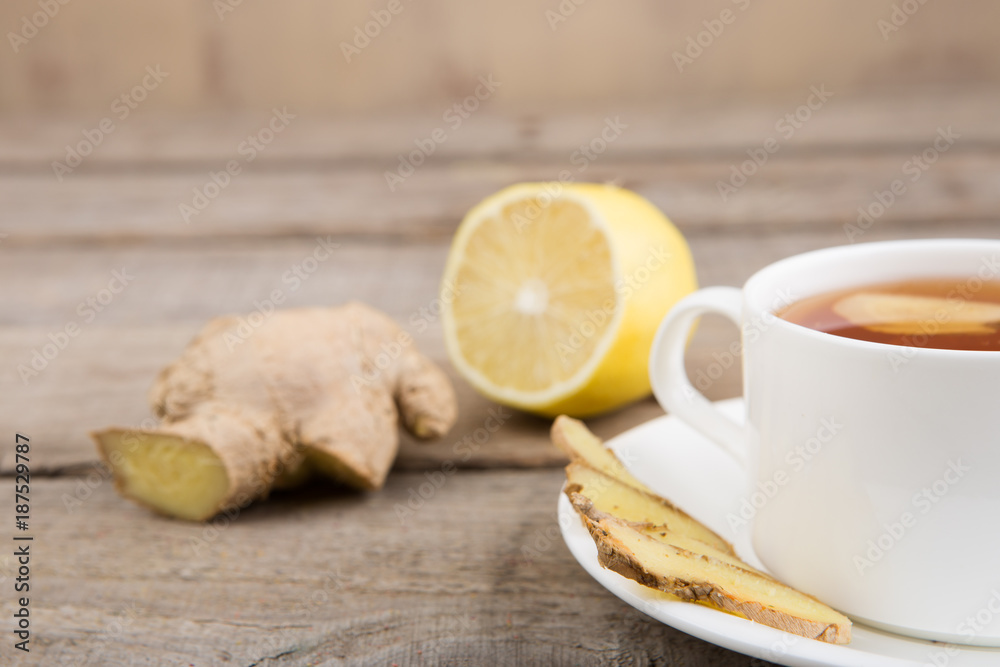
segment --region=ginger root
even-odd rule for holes
[[[154,430],[111,428],[92,434],[105,461],[112,467],[119,493],[163,514],[189,520],[205,520],[225,510],[265,497],[272,488],[296,485],[316,472],[359,490],[380,489],[398,451],[397,409],[407,430],[422,439],[442,436],[452,427],[458,412],[453,388],[442,370],[416,350],[411,337],[386,315],[356,301],[337,308],[310,308],[276,311],[255,329],[235,316],[212,319],[172,364],[162,370],[150,393],[151,406],[162,423]]]

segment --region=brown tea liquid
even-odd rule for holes
[[[977,278],[951,277],[917,279],[859,287],[807,297],[775,313],[785,320],[816,330],[843,337],[886,344],[927,348],[986,351],[1000,351],[1000,280],[984,281]]]

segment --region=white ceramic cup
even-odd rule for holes
[[[772,313],[791,302],[830,291],[912,278],[956,277],[966,299],[987,281],[1000,281],[1000,240],[947,239],[872,243],[819,250],[779,261],[753,275],[742,289],[723,287],[704,288],[680,301],[662,322],[651,352],[650,373],[655,395],[662,406],[718,444],[746,468],[751,481],[746,501],[730,518],[751,523],[755,553],[774,575],[862,622],[905,635],[966,644],[1000,646],[1000,352],[923,349],[847,339],[781,320]],[[690,382],[684,369],[685,345],[698,316],[718,312],[740,325],[746,421],[742,426],[722,415]]]

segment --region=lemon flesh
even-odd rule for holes
[[[682,296],[696,289],[693,262],[683,237],[655,207],[634,193],[613,186],[557,183],[516,185],[488,198],[470,211],[455,235],[442,284],[442,319],[449,355],[459,372],[480,392],[500,403],[544,415],[567,414],[583,416],[609,410],[650,393],[646,366],[652,338],[663,315]]]

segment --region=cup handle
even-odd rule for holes
[[[649,367],[650,379],[655,397],[665,409],[716,443],[743,467],[747,468],[748,460],[744,430],[742,426],[722,413],[700,392],[691,384],[685,369],[685,353],[691,330],[700,316],[707,313],[721,314],[741,326],[742,290],[731,287],[709,287],[686,296],[674,306],[661,323],[652,346]]]

